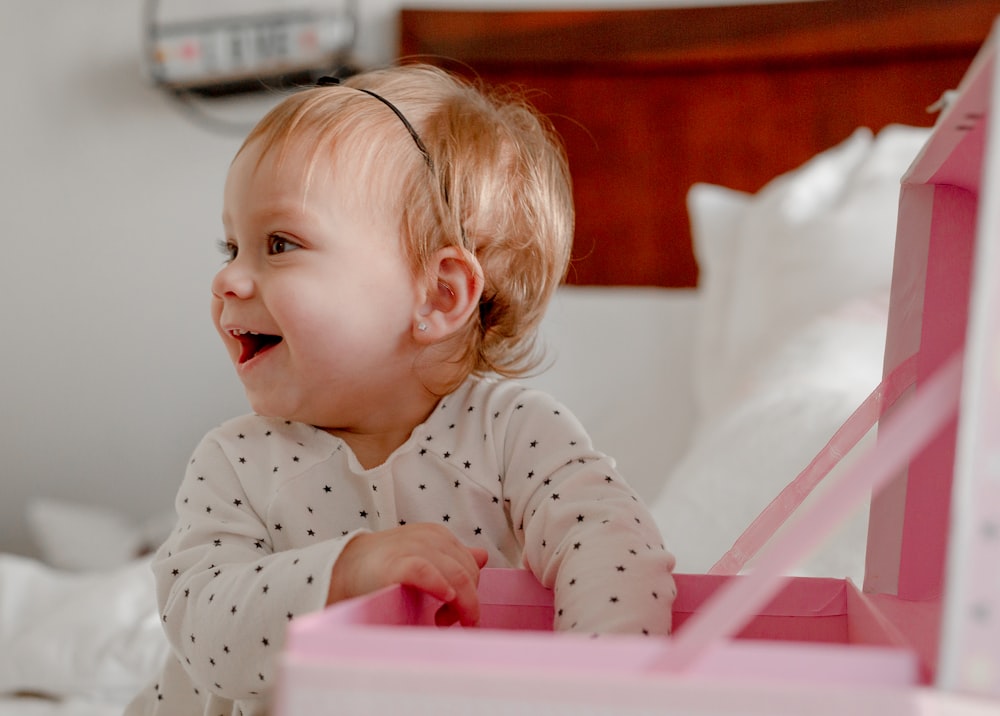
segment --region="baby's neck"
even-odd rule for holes
[[[406,391],[398,390],[387,398],[379,399],[373,395],[366,414],[362,419],[362,424],[340,427],[320,427],[327,432],[342,439],[348,445],[363,468],[369,470],[381,465],[401,446],[408,440],[414,429],[426,421],[440,402],[441,398],[456,389],[465,378],[454,375],[454,370],[445,370],[450,374],[447,380],[440,377],[435,383],[420,381],[407,399],[403,397]]]
[[[385,463],[393,452],[406,442],[410,433],[389,435],[372,435],[331,430],[329,432],[342,439],[347,444],[362,467],[366,470],[371,470]]]
[[[325,431],[343,440],[351,450],[362,467],[367,470],[375,468],[386,462],[390,455],[407,441],[415,428],[425,422],[437,406],[439,398],[429,395],[419,404],[409,403],[409,414],[400,413],[396,405],[397,410],[387,411],[392,419],[381,419],[375,417],[364,424],[346,427],[322,427]]]

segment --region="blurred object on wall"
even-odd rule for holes
[[[145,60],[150,77],[155,84],[171,92],[210,97],[290,88],[314,83],[317,77],[333,73],[348,74],[357,30],[357,0],[322,0],[322,5],[302,6],[276,0],[249,3],[233,0],[185,6],[180,2],[171,3],[164,0],[145,0]]]

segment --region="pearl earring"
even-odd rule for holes
[[[417,330],[421,331],[422,332],[426,331],[428,327],[426,323],[422,321],[420,321],[417,325]]]

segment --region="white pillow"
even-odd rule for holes
[[[30,531],[45,564],[62,569],[83,571],[109,569],[124,565],[137,558],[156,549],[166,537],[174,524],[176,517],[172,509],[168,509],[141,524],[135,524],[117,512],[99,507],[48,499],[38,499],[28,504],[27,517]]]
[[[701,425],[687,454],[677,465],[651,509],[669,547],[676,556],[678,572],[704,573],[718,560],[780,491],[803,470],[880,381],[889,296],[884,293],[850,303],[812,322],[785,341],[746,378],[743,391],[732,396],[728,409]],[[861,509],[846,528],[796,573],[862,579],[867,533],[867,510]]]
[[[713,307],[709,320],[718,324],[705,324],[697,342],[696,379],[700,413],[706,418],[718,413],[751,371],[775,345],[818,316],[849,300],[885,289],[890,285],[900,180],[931,130],[897,125],[885,128],[875,138],[869,129],[861,128],[840,144],[816,156],[802,166],[773,180],[739,207],[730,197],[727,209],[719,191],[697,187],[691,201],[695,248],[706,283],[706,298]],[[723,295],[714,285],[716,276],[726,283]]]
[[[706,411],[724,401],[725,394],[719,394],[720,385],[724,391],[726,386],[716,379],[726,368],[724,359],[727,354],[726,335],[734,277],[738,263],[738,230],[753,198],[750,194],[710,184],[699,183],[692,186],[687,195],[687,205],[690,218],[694,252],[699,266],[698,290],[700,295],[699,324],[694,350],[697,358],[693,366],[693,389],[699,410]]]

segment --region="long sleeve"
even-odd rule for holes
[[[162,621],[169,641],[196,688],[232,700],[252,698],[263,692],[271,679],[272,661],[282,647],[286,623],[295,616],[324,607],[332,566],[349,536],[321,541],[309,546],[276,551],[265,521],[268,505],[266,499],[248,493],[223,447],[210,436],[197,447],[177,497],[178,527],[159,551],[154,563]]]
[[[543,393],[526,390],[511,407],[503,435],[505,469],[504,494],[514,527],[523,541],[524,561],[544,585],[555,590],[555,628],[595,633],[602,632],[668,634],[671,626],[671,607],[676,593],[672,573],[674,558],[665,548],[652,516],[616,471],[613,460],[593,449],[586,431],[566,408]]]

